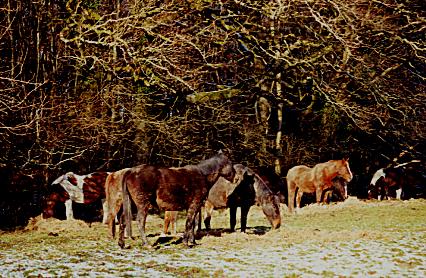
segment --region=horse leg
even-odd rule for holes
[[[109,209],[108,202],[106,202],[106,199],[102,199],[101,202],[102,202],[103,212],[103,217],[102,224],[107,224],[108,222]]]
[[[288,180],[287,179],[288,197],[288,209],[290,213],[293,213],[294,208],[295,194],[296,188],[295,183]]]
[[[316,189],[316,203],[319,204],[320,204],[323,190],[319,187]]]
[[[171,214],[170,216],[170,211],[165,211],[164,218],[164,224],[163,231],[163,235],[167,235],[168,233],[168,229],[170,224],[171,218],[170,220]]]
[[[119,234],[118,245],[122,248],[124,248],[125,244],[124,239],[124,233],[126,226],[125,214],[123,213],[122,212],[119,218]]]
[[[235,206],[231,206],[230,209],[230,226],[231,232],[234,232],[235,231],[236,221],[236,215],[237,207]]]
[[[241,232],[245,232],[246,230],[247,220],[247,216],[251,206],[249,205],[242,205],[240,209],[241,209]]]
[[[323,204],[327,204],[330,203],[330,200],[332,196],[333,192],[332,190],[326,190],[328,191],[323,191],[322,197],[321,199]]]
[[[108,215],[107,220],[109,233],[111,238],[114,239],[115,237],[115,224],[116,218],[117,216],[117,221],[121,215],[123,209],[122,207],[122,203],[121,199],[119,200],[115,200],[114,205],[114,207],[111,206],[111,202],[110,205],[108,207]]]
[[[296,201],[296,210],[297,212],[300,208],[301,200],[303,195],[303,191],[299,188],[297,192]]]
[[[190,243],[191,244],[195,245],[195,237],[194,233],[195,225],[195,218],[198,211],[200,210],[201,204],[199,206],[197,203],[193,203],[188,209],[184,235],[183,237],[183,241],[188,247]]]
[[[177,233],[177,216],[178,212],[177,211],[173,211],[172,214],[171,228],[173,235],[176,235]]]
[[[147,203],[143,203],[145,204],[139,205],[137,207],[137,222],[141,237],[142,240],[144,245],[149,245],[149,243],[145,233],[145,229],[147,214],[148,214],[149,204]]]
[[[199,211],[197,213],[197,233],[200,233],[202,229],[201,225],[202,213],[202,206]]]
[[[211,216],[214,208],[212,204],[208,201],[206,201],[204,209],[204,221],[205,227],[207,231],[211,229],[211,223],[210,225],[211,220]]]
[[[69,220],[73,220],[74,218],[73,214],[72,201],[73,200],[69,199],[65,201],[66,215],[66,219]]]

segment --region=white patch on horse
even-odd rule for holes
[[[374,174],[372,179],[370,183],[372,185],[376,185],[376,183],[379,179],[383,177],[384,178],[386,176],[384,172],[384,169],[382,168],[375,172],[375,174]]]
[[[69,172],[55,180],[52,184],[59,184],[66,190],[69,195],[71,200],[77,203],[84,203],[83,185],[84,183],[84,176],[80,176],[75,174],[71,172]],[[77,185],[72,184],[69,180],[71,178],[75,178],[77,182]]]
[[[69,200],[65,201],[66,214],[66,218],[67,220],[71,220],[74,219],[73,214],[72,204],[72,200],[71,199],[67,199]]]

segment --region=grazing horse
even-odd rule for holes
[[[64,203],[70,198],[68,192],[62,187],[58,185],[57,186],[57,187],[53,189],[49,190],[49,192],[45,198],[44,199],[43,210],[42,217],[45,219],[53,217],[56,215],[56,207],[58,203]]]
[[[106,217],[107,209],[105,199],[105,182],[109,173],[105,172],[96,172],[86,175],[79,175],[69,172],[52,181],[52,185],[59,184],[65,191],[57,194],[53,194],[49,197],[48,206],[52,208],[52,202],[57,201],[64,202],[66,209],[66,216],[67,220],[74,219],[74,216],[72,206],[72,202],[84,204],[90,204],[102,199],[103,213],[103,222],[106,222]],[[45,214],[49,216],[49,213]]]
[[[369,186],[368,195],[370,199],[375,198],[381,200],[392,198],[394,198],[406,200],[412,198],[426,198],[426,187],[425,164],[418,160],[412,160],[412,161],[389,167],[380,169],[374,174]]]
[[[230,225],[231,231],[235,231],[237,206],[241,208],[241,231],[245,233],[247,221],[247,217],[250,207],[255,204],[260,205],[265,215],[271,224],[273,229],[279,228],[281,223],[280,210],[280,202],[279,197],[270,190],[262,178],[251,169],[240,164],[236,164],[234,167],[236,173],[235,178],[236,182],[233,183],[221,178],[215,184],[210,191],[205,206],[204,223],[208,231],[210,228],[210,222],[213,209],[230,208]]]
[[[202,161],[196,165],[188,165],[183,167],[173,168],[160,168],[145,165],[132,168],[123,176],[123,215],[120,219],[120,233],[118,243],[120,247],[124,248],[124,230],[126,226],[131,224],[130,199],[133,200],[137,208],[137,213],[138,225],[143,243],[147,246],[148,242],[145,232],[145,224],[149,206],[154,206],[167,211],[174,211],[187,210],[187,215],[183,240],[186,245],[195,244],[194,230],[196,213],[198,212],[207,196],[210,189],[219,178],[221,176],[229,180],[233,180],[235,173],[231,162],[224,153],[220,152],[212,158]]]
[[[297,190],[296,206],[300,209],[300,202],[304,192],[309,193],[315,192],[316,196],[316,202],[320,203],[322,196],[324,190],[331,187],[333,184],[332,180],[338,176],[342,177],[346,182],[350,182],[352,180],[353,176],[350,169],[348,159],[344,159],[340,160],[331,160],[327,162],[317,164],[313,168],[303,165],[296,166],[290,169],[287,174],[288,202],[288,207],[291,214],[294,208],[294,199]]]
[[[280,201],[280,203],[287,205],[288,194],[287,191],[287,186],[286,184],[280,176],[276,173],[274,168],[273,167],[263,166],[262,166],[254,168],[249,168],[251,169],[263,180],[266,185],[273,193],[279,197]]]
[[[330,202],[334,195],[335,196],[336,196],[338,201],[343,201],[347,199],[348,198],[347,189],[347,183],[345,179],[339,176],[336,176],[332,181],[332,185],[329,189],[324,191],[323,198],[323,202],[326,203]]]

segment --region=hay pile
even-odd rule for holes
[[[54,218],[43,219],[41,215],[30,219],[30,220],[25,229],[29,231],[38,231],[57,234],[64,231],[71,232],[78,232],[83,229],[90,228],[88,224],[81,220],[61,220]]]

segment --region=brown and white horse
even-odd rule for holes
[[[353,176],[349,166],[349,162],[346,158],[341,160],[331,160],[327,162],[316,164],[313,168],[303,165],[299,165],[292,168],[288,171],[286,179],[287,179],[288,195],[288,207],[290,212],[293,212],[295,195],[297,190],[296,206],[300,209],[300,204],[303,193],[311,193],[315,192],[316,196],[316,202],[320,203],[323,191],[333,186],[333,179],[337,177],[342,177],[344,181],[349,182],[352,180]]]
[[[221,152],[211,158],[203,161],[196,165],[189,165],[184,167],[172,168],[160,168],[144,165],[132,168],[123,176],[123,215],[120,219],[120,231],[118,243],[120,247],[124,247],[124,230],[126,226],[131,224],[131,205],[130,198],[135,204],[138,211],[137,217],[139,224],[138,225],[143,243],[148,244],[147,238],[145,234],[145,226],[148,210],[150,206],[158,207],[163,210],[168,211],[176,211],[187,210],[187,215],[183,240],[186,245],[195,244],[195,240],[194,231],[196,214],[200,209],[210,189],[218,179],[222,176],[229,180],[233,180],[235,174],[231,162],[226,155]]]
[[[65,202],[66,216],[67,220],[74,219],[74,215],[72,207],[72,202],[84,204],[90,204],[100,200],[102,201],[103,213],[103,221],[106,221],[107,204],[105,201],[105,183],[106,179],[109,174],[108,172],[96,172],[85,175],[77,175],[72,172],[69,172],[52,181],[52,185],[60,185],[64,190],[51,193],[46,200],[46,205],[42,216],[46,218],[53,216],[53,209],[57,202]]]
[[[379,169],[373,176],[369,186],[368,195],[369,199],[374,198],[381,200],[392,198],[402,199],[419,198],[426,198],[426,176],[425,174],[426,164],[420,160],[413,160],[408,162],[385,168]]]

